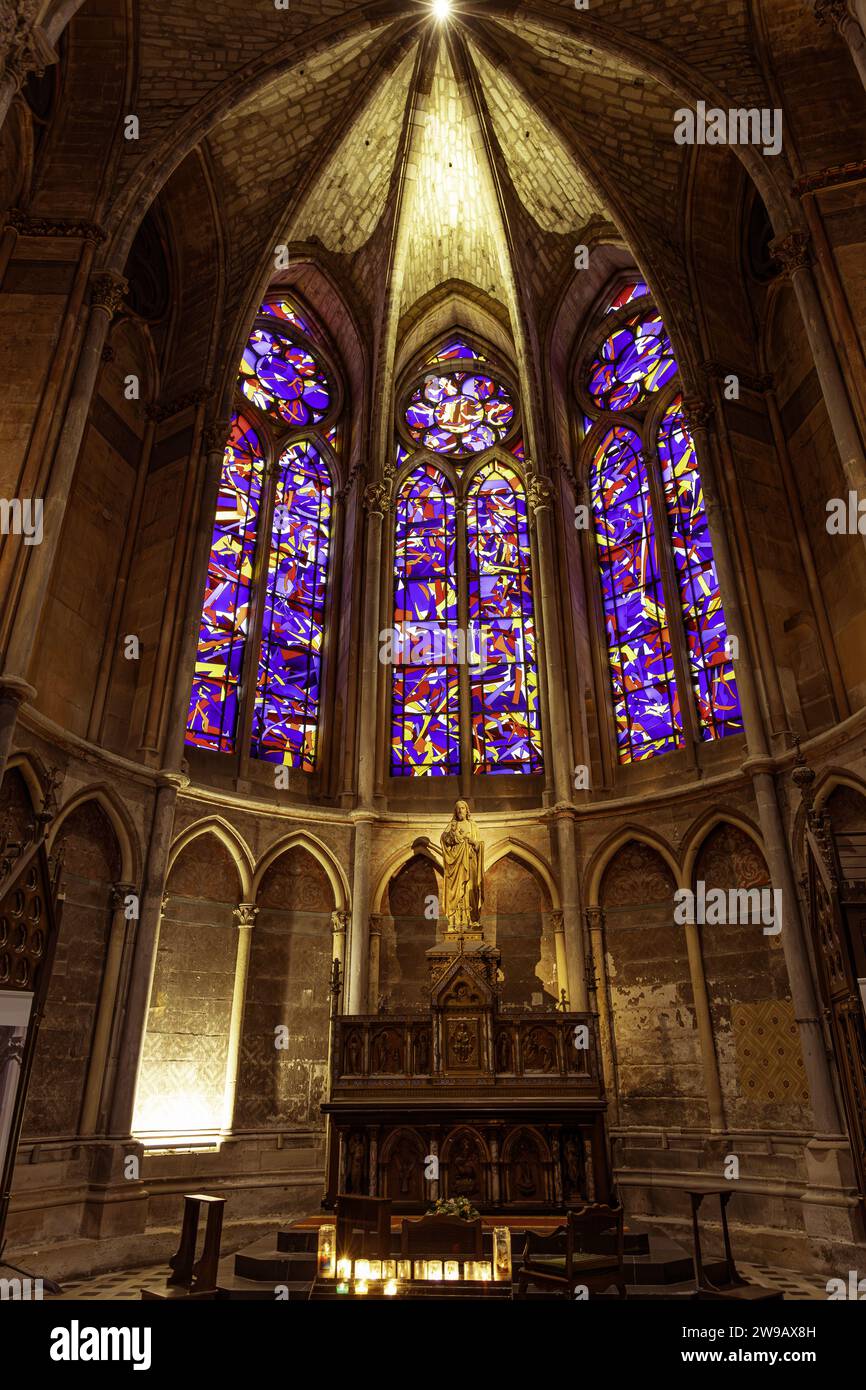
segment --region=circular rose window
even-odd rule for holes
[[[287,338],[258,328],[251,335],[241,362],[240,383],[243,394],[271,418],[284,425],[306,426],[322,419],[330,405],[331,393],[327,378],[310,352]]]
[[[490,377],[464,372],[454,372],[447,375],[429,375],[413,392],[405,412],[405,423],[410,436],[418,445],[439,453],[459,457],[481,452],[502,441],[511,430],[515,413],[511,394],[505,386]]]

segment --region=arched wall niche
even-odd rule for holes
[[[803,1129],[804,1108],[808,1111],[809,1095],[780,933],[774,933],[775,923],[738,919],[729,910],[727,923],[707,922],[699,926],[703,964],[707,984],[716,1054],[726,1119],[730,1128]],[[759,893],[768,917],[782,907],[781,928],[784,932],[784,904],[773,897],[768,868],[758,844],[741,827],[723,819],[708,830],[694,858],[693,887],[702,883],[707,894],[718,888],[730,895],[733,889]]]
[[[488,847],[485,860],[485,901],[481,919],[485,942],[501,947],[504,976],[503,1003],[515,1005],[555,1005],[561,985],[558,980],[552,911],[559,906],[558,888],[548,866],[528,848],[507,839]],[[420,1005],[429,996],[429,969],[425,953],[437,943],[437,916],[443,911],[441,856],[425,845],[416,845],[395,855],[387,865],[373,899],[376,924],[380,931],[379,988],[391,1010]]]
[[[846,880],[860,881],[866,878],[866,789],[855,779],[837,781],[821,800],[821,808],[829,817],[841,869]]]
[[[25,1138],[75,1135],[79,1129],[113,912],[112,887],[121,880],[125,856],[102,798],[83,794],[64,812],[53,829],[53,848],[63,852],[63,912],[43,1020],[39,1030],[22,1131]]]
[[[42,800],[41,785],[30,760],[23,757],[12,757],[5,771],[0,788],[0,815],[6,832],[11,835],[23,832]]]
[[[268,858],[267,866],[257,871],[255,904],[258,909],[252,930],[239,1061],[234,1126],[236,1130],[266,1129],[321,1125],[319,1106],[326,1093],[330,1000],[329,985],[332,956],[332,913],[336,905],[333,884],[321,861],[299,842]]]
[[[60,546],[42,613],[38,640],[34,643],[30,677],[37,689],[36,706],[50,719],[78,736],[87,736],[107,635],[111,631],[114,595],[121,572],[127,528],[136,524],[139,473],[147,424],[144,407],[153,396],[159,376],[148,326],[128,316],[118,323],[110,339],[110,359],[103,362],[91,406],[67,506]],[[110,744],[123,750],[130,737],[128,719],[135,683],[140,677],[140,662],[123,659],[121,651],[122,686],[129,687],[127,701],[116,700]],[[126,383],[136,381],[138,394],[130,399]]]
[[[429,974],[426,951],[435,945],[438,912],[443,890],[442,878],[436,861],[427,853],[415,852],[396,868],[388,882],[379,912],[381,933],[379,986],[393,1011],[408,1006],[420,1007],[429,992]]]
[[[223,1126],[230,1029],[237,957],[236,906],[248,898],[228,837],[213,825],[185,835],[174,847],[166,887],[166,901],[159,932],[136,1097],[133,1131],[142,1134],[198,1131],[214,1135]]]
[[[866,588],[866,555],[856,539],[828,532],[828,499],[847,499],[847,486],[814,362],[802,329],[798,306],[792,289],[786,284],[772,298],[766,329],[766,367],[773,377],[788,468],[815,568],[820,592],[852,712],[866,702],[866,613],[859,598]],[[769,601],[770,616],[779,636],[780,673],[788,702],[808,734],[834,720],[832,693],[815,634],[813,618],[797,622],[799,614],[809,612],[809,598],[803,596],[802,581],[795,549],[796,536],[792,522],[769,552],[773,557],[770,594],[780,596]],[[767,516],[761,515],[761,527],[776,540],[776,531],[789,513],[787,505],[767,494]],[[766,466],[754,463],[765,475]]]
[[[514,364],[514,344],[507,316],[501,305],[476,287],[464,282],[451,280],[440,285],[421,298],[400,321],[394,364],[394,380],[398,379],[413,359],[422,355],[429,345],[433,348],[447,336],[462,330],[469,337],[480,341],[482,353],[485,344],[490,345],[505,364]]]
[[[141,848],[138,834],[123,803],[109,785],[100,784],[87,786],[74,794],[62,807],[50,825],[47,840],[49,852],[55,852],[64,837],[64,827],[69,817],[81,806],[89,802],[97,804],[110,824],[118,845],[120,856],[118,878],[125,884],[136,885],[140,879],[142,864]]]
[[[567,981],[559,982],[557,977],[554,929],[550,914],[552,903],[548,885],[538,869],[530,865],[522,854],[511,850],[496,857],[491,865],[485,867],[485,900],[481,921],[492,942],[502,951],[501,967],[504,975],[502,1004],[515,1006],[554,1007],[558,1000],[560,987],[567,988]]]
[[[649,842],[628,838],[613,849],[601,875],[598,900],[604,911],[605,971],[620,1124],[627,1126],[706,1126],[708,1121],[704,1076],[684,930],[674,923],[674,895],[678,881],[671,863]]]

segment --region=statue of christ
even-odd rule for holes
[[[455,805],[453,817],[441,838],[444,884],[444,911],[450,933],[480,929],[480,918],[483,901],[483,844],[473,823],[467,801],[459,800]]]

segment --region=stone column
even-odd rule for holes
[[[93,1134],[97,1129],[101,1096],[105,1080],[113,1022],[118,1002],[118,989],[126,935],[130,919],[126,916],[127,899],[135,896],[135,885],[121,883],[113,886],[111,892],[112,915],[102,983],[91,1046],[79,1131],[83,1135]]]
[[[501,1201],[501,1178],[499,1140],[497,1132],[492,1131],[489,1136],[491,1193],[491,1200],[494,1206],[498,1206]]]
[[[427,1157],[433,1157],[436,1161],[433,1170],[437,1176],[428,1180],[429,1184],[429,1200],[432,1202],[438,1201],[440,1188],[438,1175],[439,1171],[438,1159],[439,1153],[439,1140],[438,1135],[434,1133],[429,1140],[429,1151]],[[425,1161],[425,1169],[427,1165]]]
[[[587,1007],[584,946],[580,920],[580,896],[575,829],[575,814],[572,803],[573,747],[566,701],[567,682],[559,638],[560,626],[556,595],[558,588],[551,517],[552,501],[550,483],[534,472],[531,463],[527,462],[527,507],[530,525],[535,532],[539,585],[538,597],[542,616],[546,692],[552,745],[546,752],[553,764],[553,782],[557,804],[553,810],[561,887],[563,922],[567,955],[567,981],[563,981],[573,1010],[584,1012]]]
[[[584,910],[590,944],[590,951],[594,972],[598,1019],[598,1027],[602,1072],[608,1107],[608,1117],[611,1125],[618,1124],[618,1091],[615,1061],[615,1045],[612,1009],[608,987],[604,940],[604,910],[599,906],[588,906]]]
[[[2,75],[0,79],[0,129],[4,123],[12,102],[31,72],[41,77],[47,67],[58,62],[58,56],[42,27],[33,23],[41,7],[38,0],[19,0],[12,13],[4,20],[4,29],[10,28],[9,47],[0,56],[2,63]]]
[[[382,918],[380,914],[372,914],[369,918],[369,968],[368,991],[368,1012],[374,1015],[378,1010],[380,975],[381,930]]]
[[[568,978],[567,955],[565,942],[563,914],[561,910],[554,910],[549,915],[554,934],[554,942],[558,992],[560,1000],[562,990],[566,991],[566,998],[568,1002]]]
[[[862,444],[846,386],[812,272],[810,240],[807,231],[797,231],[771,242],[771,253],[781,262],[794,290],[798,303],[848,486],[862,497],[866,495],[866,468]]]
[[[729,631],[739,634],[739,658],[735,664],[748,753],[743,769],[751,776],[772,883],[783,895],[783,929],[781,935],[817,1131],[824,1134],[841,1132],[836,1102],[817,1012],[817,1003],[791,862],[758,700],[746,633],[741,613],[733,564],[707,437],[711,409],[705,402],[689,397],[684,402],[684,414],[693,437],[721,595]]]
[[[342,908],[333,911],[331,915],[332,925],[332,960],[336,959],[339,963],[341,982],[344,980],[346,955],[346,944],[347,932],[350,920],[350,913]],[[341,983],[341,993],[345,986]]]
[[[368,1129],[369,1139],[368,1149],[369,1167],[369,1181],[368,1186],[369,1194],[372,1198],[378,1195],[378,1161],[379,1139],[379,1126],[373,1126]]]
[[[814,8],[815,16],[820,24],[834,26],[847,46],[863,83],[866,88],[866,36],[861,24],[852,12],[847,0],[815,0]]]
[[[350,814],[354,825],[353,860],[353,905],[348,947],[349,955],[349,967],[345,994],[347,1014],[359,1014],[365,1011],[368,1000],[369,955],[368,929],[369,925],[370,860],[372,849],[372,827],[375,817],[372,813],[359,811]]]
[[[26,678],[48,588],[59,547],[65,513],[110,321],[121,303],[128,283],[121,277],[110,273],[100,273],[91,277],[91,308],[62,431],[51,471],[48,494],[43,501],[43,541],[30,549],[26,572],[6,652],[4,674],[10,677]],[[0,718],[0,779],[3,774],[13,732],[8,723],[9,709]]]
[[[145,1033],[160,924],[164,909],[164,888],[178,792],[188,784],[188,778],[178,773],[162,772],[156,797],[140,904],[140,915],[110,1111],[109,1128],[112,1136],[128,1137],[131,1131],[135,1094]]]
[[[238,937],[228,1040],[223,1109],[222,1133],[230,1133],[233,1127],[238,1075],[239,1058],[246,998],[252,932],[259,909],[253,903],[242,903],[233,911],[238,929]]]
[[[362,649],[358,709],[358,810],[351,816],[354,822],[352,916],[349,949],[347,1013],[363,1013],[368,1000],[368,946],[370,861],[372,849],[372,825],[376,819],[373,809],[375,787],[377,698],[380,667],[378,634],[379,628],[383,521],[391,506],[389,488],[383,483],[371,483],[364,489],[363,502],[367,517],[362,618]]]

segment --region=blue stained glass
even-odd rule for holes
[[[264,463],[259,437],[248,421],[235,413],[224,457],[204,599],[186,736],[187,743],[223,752],[234,751],[237,727],[238,692],[247,637],[256,536],[263,478]]]
[[[332,487],[327,467],[312,443],[298,440],[283,452],[276,486],[274,514],[268,559],[263,624],[252,729],[251,752],[254,757],[310,772],[316,767],[327,571],[329,554]]]
[[[588,388],[593,401],[601,408],[613,411],[627,410],[668,384],[676,375],[677,367],[670,341],[661,318],[654,310],[648,310],[622,323],[606,337],[589,371]]]
[[[391,773],[395,776],[452,775],[460,771],[459,730],[459,684],[455,656],[455,630],[458,618],[455,572],[455,505],[452,487],[433,464],[422,464],[407,477],[399,493],[396,510],[394,581],[394,631],[396,639],[392,663],[392,712]]]
[[[727,650],[727,630],[692,438],[682,413],[682,399],[678,396],[664,414],[658,433],[658,445],[673,553],[688,645],[689,661],[702,738],[710,740],[744,730],[733,663]]]
[[[467,502],[469,616],[482,662],[470,669],[473,770],[477,773],[533,773],[542,770],[542,761],[531,569],[525,495],[518,474],[507,464],[491,461],[474,478]]]
[[[623,427],[615,427],[606,435],[594,457],[590,482],[595,535],[597,544],[613,694],[617,743],[620,762],[639,760],[683,746],[682,723],[657,548],[656,532],[645,464],[638,435]]]

